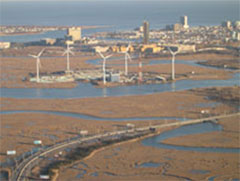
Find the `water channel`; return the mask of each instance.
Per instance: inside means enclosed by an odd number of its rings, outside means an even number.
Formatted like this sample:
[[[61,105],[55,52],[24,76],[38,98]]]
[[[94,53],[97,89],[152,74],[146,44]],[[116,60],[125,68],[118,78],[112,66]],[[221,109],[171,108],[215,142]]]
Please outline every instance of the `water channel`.
[[[182,126],[178,128],[168,131],[162,133],[158,135],[144,139],[141,143],[145,146],[149,146],[164,149],[170,149],[187,151],[208,152],[229,153],[240,153],[240,148],[231,148],[211,147],[204,147],[184,146],[165,144],[161,142],[166,139],[171,138],[178,137],[188,135],[200,134],[205,133],[218,131],[222,131],[222,126],[215,123],[209,122],[205,122],[207,123],[201,123],[189,125]]]
[[[27,113],[38,113],[56,115],[69,117],[82,119],[86,120],[103,121],[138,121],[155,120],[170,120],[183,121],[190,120],[186,118],[174,117],[139,117],[121,118],[110,118],[98,117],[85,114],[77,113],[66,112],[50,111],[32,110],[13,110],[11,111],[0,111],[0,115],[7,114]]]
[[[75,98],[98,97],[123,96],[136,95],[143,95],[156,93],[173,91],[186,90],[196,88],[201,88],[219,86],[229,86],[240,85],[240,73],[238,72],[234,74],[233,73],[233,77],[227,80],[180,80],[176,82],[172,83],[150,84],[141,85],[143,84],[137,85],[129,85],[117,87],[101,88],[95,88],[92,84],[79,82],[75,88],[67,89],[45,88],[0,88],[0,93],[1,97],[24,98],[34,98],[47,99],[62,98],[60,99],[69,98]],[[195,66],[200,67],[205,67],[212,69],[212,67],[197,64],[195,61],[176,60],[176,64],[183,64]],[[157,61],[152,59],[149,64],[163,64],[170,63],[170,61],[166,60]],[[92,60],[88,60],[87,63],[96,65],[100,63],[101,59],[96,59]],[[116,59],[117,58],[112,58],[111,61]]]
[[[136,85],[115,87],[103,88],[97,88],[89,83],[79,83],[76,87],[71,89],[41,88],[0,88],[1,97],[24,98],[37,98],[41,99],[68,98],[75,98],[98,97],[120,96],[139,95],[143,95],[164,92],[184,90],[187,90],[195,88],[202,88],[218,86],[218,87],[223,86],[229,86],[240,85],[239,81],[240,73],[235,73],[231,79],[225,80],[180,80],[174,83],[151,84],[145,85]]]
[[[47,89],[35,88],[0,88],[1,97],[24,98],[41,98],[45,99],[62,98],[74,98],[95,97],[118,96],[141,95],[164,92],[184,90],[187,90],[195,88],[201,88],[219,86],[229,86],[240,85],[240,73],[238,72],[233,74],[232,78],[225,80],[180,80],[174,83],[157,84],[141,85],[136,85],[116,87],[106,88],[97,88],[89,83],[78,83],[77,87],[70,89],[53,89],[45,88]],[[160,148],[191,151],[210,152],[233,153],[239,153],[239,149],[235,148],[219,148],[207,147],[209,148],[201,147],[191,147],[171,145],[161,143],[161,141],[168,138],[173,137],[181,136],[191,134],[203,133],[215,131],[221,131],[222,127],[219,125],[212,123],[202,123],[200,124],[183,126],[179,128],[169,131],[163,133],[159,135],[149,138],[143,140],[142,144],[146,146],[152,146]],[[74,113],[69,113],[49,111],[2,111],[0,114],[9,114],[27,112],[36,112],[48,114],[54,114],[63,116],[67,116],[91,120],[101,120],[122,121],[147,120],[172,119],[181,121],[185,118],[158,117],[138,118],[100,118],[92,116],[82,114]],[[199,65],[194,62],[189,61],[177,60],[177,63],[189,64],[194,66],[198,66],[202,67],[204,65]],[[92,60],[96,63],[101,60]],[[156,61],[151,61],[152,64],[156,63]],[[167,63],[163,61],[162,63]],[[162,61],[158,61],[158,63]]]

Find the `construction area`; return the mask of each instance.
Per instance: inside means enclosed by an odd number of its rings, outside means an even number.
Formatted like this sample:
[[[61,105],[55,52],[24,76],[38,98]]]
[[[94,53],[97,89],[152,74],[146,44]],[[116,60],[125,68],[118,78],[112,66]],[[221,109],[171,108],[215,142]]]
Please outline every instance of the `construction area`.
[[[49,74],[42,74],[39,78],[39,82],[37,83],[47,83],[66,82],[75,82],[73,81],[89,82],[95,85],[102,85],[103,79],[103,73],[102,69],[98,68],[94,69],[88,69],[72,71],[65,71]],[[127,75],[125,75],[125,73],[121,71],[116,71],[112,69],[106,69],[106,77],[105,75],[107,87],[108,86],[115,85],[130,84],[145,83],[143,84],[164,83],[170,78],[169,75],[161,75],[157,73],[153,72],[148,72],[144,73],[140,72],[136,73],[132,72]],[[34,74],[30,74],[29,82],[37,82],[37,78]]]

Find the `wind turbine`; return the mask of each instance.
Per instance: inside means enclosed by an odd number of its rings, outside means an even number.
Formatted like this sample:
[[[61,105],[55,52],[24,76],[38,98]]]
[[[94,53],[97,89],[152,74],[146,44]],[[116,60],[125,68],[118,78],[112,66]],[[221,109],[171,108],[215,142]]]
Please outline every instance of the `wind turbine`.
[[[73,55],[75,54],[71,51],[73,48],[74,47],[69,47],[69,43],[67,43],[67,48],[64,52],[63,55],[67,54],[67,72],[71,71],[70,70],[70,66],[69,57],[69,53]]]
[[[103,60],[103,64],[102,68],[103,72],[103,83],[105,86],[106,82],[106,68],[105,70],[106,66],[106,59],[110,58],[112,55],[105,56],[99,51],[97,51],[102,58]]]
[[[172,55],[172,80],[175,80],[175,57],[178,52],[179,54],[179,51],[178,50],[174,52],[174,50],[173,52],[169,46],[168,49]]]
[[[42,49],[42,51],[37,55],[32,55],[30,54],[28,55],[34,58],[36,58],[36,66],[37,78],[37,82],[39,82],[39,67],[41,67],[40,57],[45,49],[46,48]]]
[[[129,54],[128,53],[130,47],[130,43],[129,43],[127,48],[126,51],[120,53],[124,53],[125,55],[125,73],[126,77],[128,74],[128,58],[129,58],[131,62],[132,60]]]

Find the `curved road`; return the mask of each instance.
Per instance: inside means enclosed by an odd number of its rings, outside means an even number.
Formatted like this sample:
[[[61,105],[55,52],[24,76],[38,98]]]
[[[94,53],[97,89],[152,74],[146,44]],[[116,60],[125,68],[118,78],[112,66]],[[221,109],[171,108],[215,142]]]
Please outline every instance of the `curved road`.
[[[206,118],[197,119],[180,122],[171,123],[158,125],[144,127],[135,129],[119,131],[108,132],[108,133],[91,136],[84,138],[76,138],[70,141],[65,141],[47,148],[46,149],[36,153],[25,160],[17,167],[12,175],[12,180],[20,181],[23,176],[24,178],[24,174],[28,168],[31,168],[31,164],[35,162],[43,156],[48,154],[52,152],[74,144],[77,144],[89,141],[96,139],[104,138],[116,135],[123,135],[128,133],[129,132],[145,131],[150,129],[151,128],[159,129],[165,127],[176,126],[180,126],[190,124],[201,123],[199,122],[214,120],[238,115],[239,116],[240,116],[240,112],[236,113],[227,115],[214,116]]]

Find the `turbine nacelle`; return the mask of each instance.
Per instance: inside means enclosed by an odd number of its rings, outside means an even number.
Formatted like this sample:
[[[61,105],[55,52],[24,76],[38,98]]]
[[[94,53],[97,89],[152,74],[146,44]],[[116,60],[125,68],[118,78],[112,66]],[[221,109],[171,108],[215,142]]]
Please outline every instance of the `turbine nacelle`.
[[[113,54],[105,56],[99,51],[96,52],[100,55],[102,59],[107,59],[111,57],[112,55]]]
[[[42,51],[37,54],[39,55],[34,55],[30,54],[28,55],[34,58],[40,58],[40,57],[44,51],[45,49],[46,48],[42,49]]]
[[[63,52],[62,56],[68,53],[73,54],[71,55],[75,55],[74,52],[70,51],[73,49],[72,47],[64,51],[64,54]]]
[[[178,53],[179,53],[178,47],[176,51],[174,51],[169,47],[167,47],[170,52],[172,55],[176,55]]]

